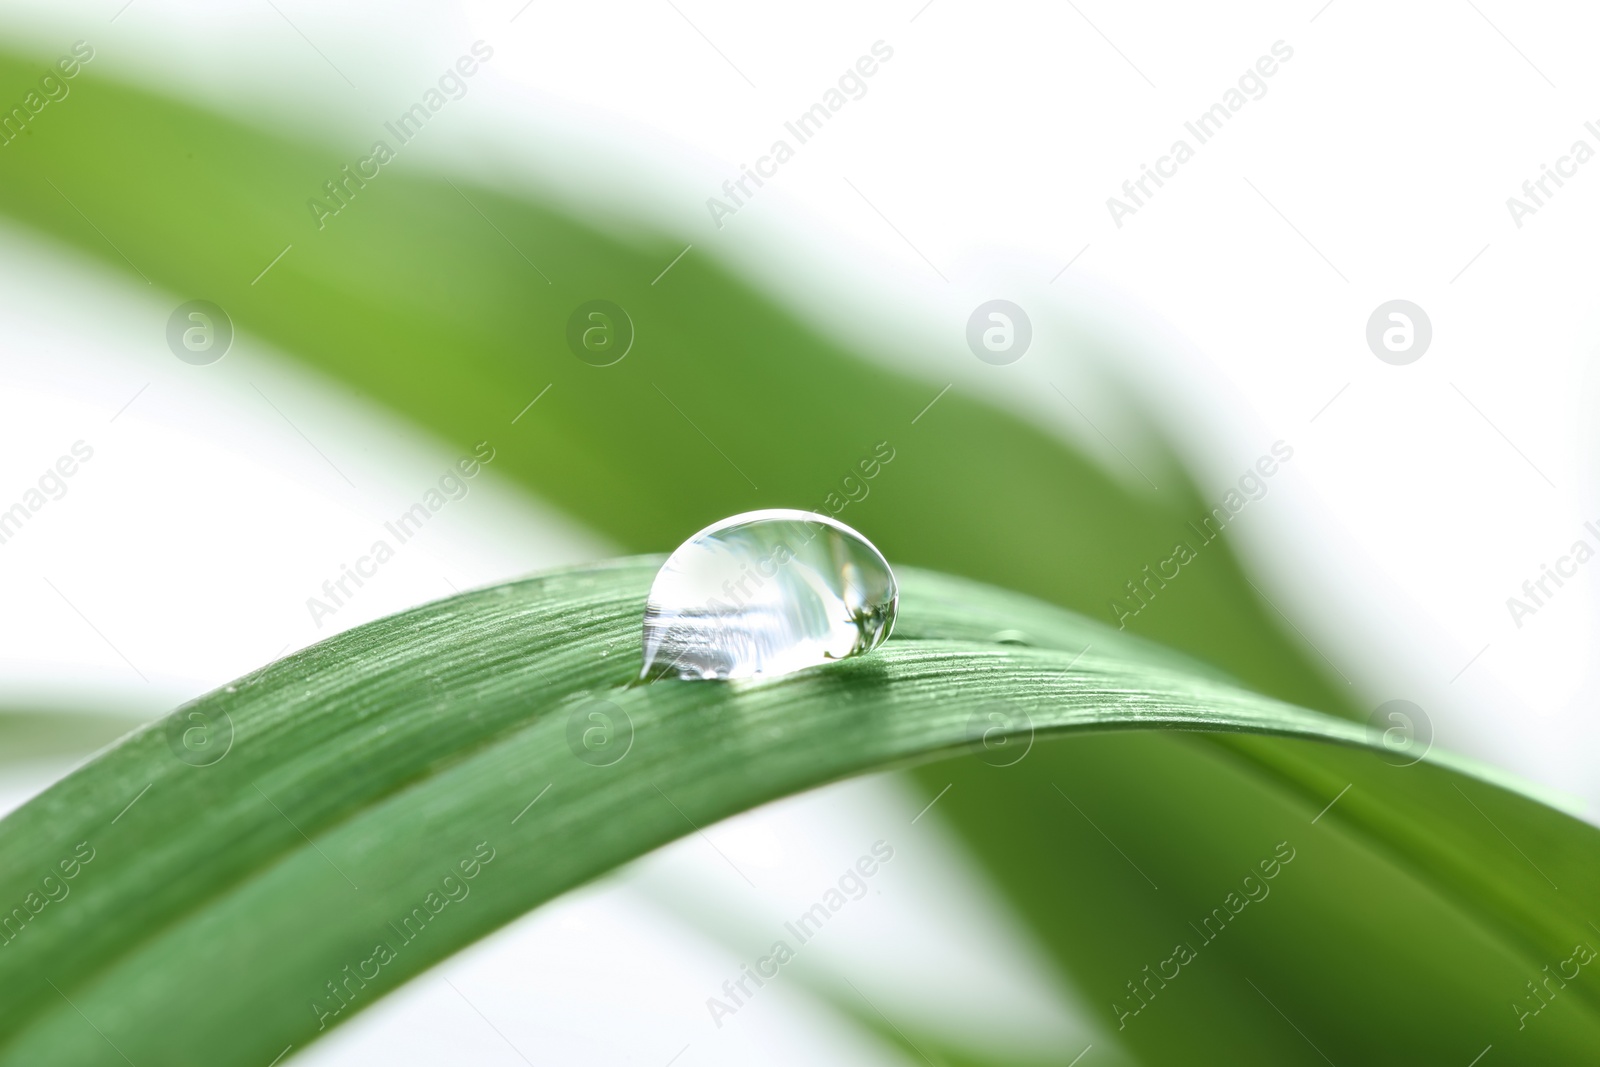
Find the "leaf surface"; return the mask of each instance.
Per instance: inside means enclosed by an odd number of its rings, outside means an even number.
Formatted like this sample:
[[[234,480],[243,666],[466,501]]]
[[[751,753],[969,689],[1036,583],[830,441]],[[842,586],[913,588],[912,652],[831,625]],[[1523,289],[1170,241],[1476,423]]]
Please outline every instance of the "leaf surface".
[[[0,823],[0,900],[24,902],[64,860],[82,859],[63,899],[46,904],[0,952],[0,1063],[260,1064],[368,1005],[386,990],[542,902],[659,845],[765,801],[853,775],[981,749],[993,709],[1005,708],[1011,738],[1139,729],[1265,734],[1365,746],[1364,728],[1247,692],[1176,655],[1028,598],[925,572],[906,572],[900,631],[879,653],[764,683],[637,683],[643,598],[658,558],[566,571],[421,607],[330,639],[198,700],[106,753]],[[1441,767],[1406,780],[1434,801],[1446,786],[1492,797],[1502,819],[1565,845],[1574,865],[1559,875],[1594,873],[1594,829]],[[1347,822],[1348,847],[1420,900],[1446,895],[1381,861],[1406,840],[1390,820]],[[1453,887],[1453,900],[1486,928],[1512,929],[1525,917],[1486,889]],[[1551,1018],[1544,1039],[1593,1038],[1591,1004],[1564,1025]],[[1004,620],[1025,622],[1034,645],[998,644],[988,637]],[[1492,937],[1466,947],[1480,982],[1484,960],[1512,958]],[[1049,764],[1031,755],[997,775],[1018,783]],[[1062,805],[1042,821],[1065,828],[1078,817]],[[1545,917],[1564,935],[1572,914]],[[1462,859],[1492,867],[1492,849]]]

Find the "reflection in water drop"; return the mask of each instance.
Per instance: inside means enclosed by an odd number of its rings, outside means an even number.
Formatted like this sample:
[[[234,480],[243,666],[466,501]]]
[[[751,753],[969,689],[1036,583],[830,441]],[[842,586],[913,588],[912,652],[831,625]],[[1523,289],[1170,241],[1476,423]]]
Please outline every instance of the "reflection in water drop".
[[[890,635],[897,609],[898,586],[883,556],[859,533],[830,517],[810,512],[777,509],[739,514],[701,530],[673,552],[658,573],[651,588],[644,621],[644,677],[674,673],[684,679],[721,679],[778,675],[873,650]]]

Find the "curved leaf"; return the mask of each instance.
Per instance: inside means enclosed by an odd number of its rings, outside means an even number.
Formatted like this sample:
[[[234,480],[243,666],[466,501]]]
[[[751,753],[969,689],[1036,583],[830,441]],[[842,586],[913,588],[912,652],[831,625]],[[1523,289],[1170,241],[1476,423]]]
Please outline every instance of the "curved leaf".
[[[897,636],[877,654],[761,684],[636,683],[643,599],[657,560],[642,559],[562,572],[425,606],[326,641],[204,697],[128,740],[0,822],[0,900],[24,901],[64,859],[77,868],[62,899],[45,904],[0,951],[0,1064],[73,1063],[260,1064],[368,1005],[384,991],[541,902],[641,853],[732,813],[830,780],[972,749],[997,701],[1012,713],[1008,735],[1161,728],[1275,734],[1362,746],[1367,732],[1350,723],[1253,695],[1180,657],[1026,598],[923,572],[903,573],[903,612]],[[1567,843],[1573,872],[1596,873],[1595,830],[1550,811],[1537,824]],[[1558,1047],[1596,1036],[1592,1009],[1545,1025],[1541,1039]],[[1491,923],[1514,930],[1521,916],[1501,913],[1491,894],[1467,893]],[[585,747],[578,734],[598,722],[623,750]],[[1486,796],[1495,788],[1431,767],[1426,773]],[[992,634],[1023,622],[1032,645],[995,643]],[[1493,946],[1468,946],[1478,964],[1508,955]],[[1380,844],[1391,829],[1380,821],[1358,831]],[[1570,912],[1549,918],[1565,932],[1575,926]]]

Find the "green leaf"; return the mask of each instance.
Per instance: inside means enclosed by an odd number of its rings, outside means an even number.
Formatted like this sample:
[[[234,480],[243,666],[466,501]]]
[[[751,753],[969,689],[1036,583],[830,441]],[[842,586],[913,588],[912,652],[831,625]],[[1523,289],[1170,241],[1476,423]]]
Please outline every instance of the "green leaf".
[[[487,437],[501,450],[495,467],[633,550],[664,550],[707,522],[752,506],[821,506],[880,439],[898,456],[843,513],[898,563],[918,563],[1021,589],[1099,617],[1207,514],[1207,502],[1170,466],[1156,495],[1134,490],[1037,429],[953,391],[913,425],[938,388],[867,364],[718,265],[703,241],[654,286],[651,282],[688,240],[589,225],[540,201],[457,179],[454,185],[399,160],[321,231],[304,204],[354,151],[263,130],[85,74],[65,105],[0,155],[0,211],[181,298],[219,301],[240,326],[466,448]],[[1405,791],[1384,791],[1385,776],[1357,781],[1339,749],[1266,739],[1227,746],[1148,735],[1039,746],[1016,775],[974,766],[940,806],[1081,989],[1108,1005],[1147,957],[1140,938],[1174,936],[1295,820],[1302,826],[1347,783],[1356,785],[1315,827],[1335,842],[1366,802],[1408,813]],[[1592,881],[1585,838],[1517,831],[1494,803],[1463,784],[1478,805],[1435,806],[1417,841],[1394,840],[1361,878],[1318,876],[1329,889],[1254,950],[1245,936],[1206,954],[1258,982],[1267,968],[1300,993],[1280,1006],[1327,1049],[1364,1041],[1354,1059],[1381,1063],[1432,1039],[1465,1043],[1476,1027],[1515,1024],[1505,1005],[1580,932],[1574,905],[1519,867],[1522,849],[1563,888]],[[1225,542],[1208,544],[1129,626],[1222,666],[1250,687],[1305,706],[1360,716],[1246,582]],[[1185,986],[1118,1036],[1151,1059],[1186,1059],[1196,1047],[1237,1063],[1313,1056],[1282,1015],[1250,1000],[1250,987],[1197,981]],[[625,305],[639,330],[634,352],[613,368],[589,368],[564,349],[565,319],[579,303],[601,295]],[[1166,864],[1163,891],[1143,890],[1086,820],[1063,824],[1032,775],[1074,779],[1069,795],[1126,850]],[[1514,1039],[1560,1050],[1568,1007],[1588,996],[1578,982]],[[1114,363],[1116,355],[1090,330],[1059,321],[1072,350],[1039,350],[1028,358]],[[39,75],[33,60],[0,57],[0,84],[26,85]],[[105,918],[106,936],[140,937],[135,911]],[[1445,996],[1460,981],[1497,990],[1498,1001]],[[1201,1002],[1176,1025],[1150,1025],[1191,995]],[[1574,880],[1556,871],[1551,851],[1575,854]],[[152,322],[146,346],[166,368],[159,322]],[[1418,896],[1404,884],[1459,877]],[[1341,938],[1316,938],[1328,908]],[[548,384],[552,391],[513,426],[510,420]],[[924,768],[930,796],[952,776]],[[1512,794],[1490,793],[1539,826]],[[255,284],[251,282],[289,243],[295,247]],[[1400,897],[1420,904],[1390,922]],[[117,160],[116,182],[101,180],[107,158]],[[1491,946],[1463,964],[1467,944]],[[1004,835],[989,820],[1004,809]]]
[[[1140,728],[1248,732],[1366,745],[1363,728],[1249,693],[1175,655],[1025,597],[915,570],[904,573],[901,626],[879,653],[764,683],[637,683],[643,597],[659,560],[640,559],[558,573],[432,604],[335,637],[206,696],[128,740],[0,822],[0,901],[24,902],[54,870],[76,867],[64,898],[44,905],[0,951],[0,1063],[260,1064],[373,1002],[381,993],[538,904],[650,849],[742,809],[843,777],[969,751],[998,701],[1011,712],[1009,738]],[[1406,891],[1404,919],[1429,922],[1427,904],[1481,931],[1445,961],[1419,961],[1411,976],[1449,966],[1456,992],[1475,992],[1519,963],[1486,929],[1513,930],[1528,917],[1484,888],[1428,882],[1429,861],[1391,863],[1417,837],[1389,817],[1346,821],[1342,858],[1297,858],[1274,885],[1287,895],[1332,878],[1339,893],[1359,888],[1338,873],[1352,857]],[[1593,828],[1442,767],[1411,767],[1404,786],[1431,803],[1456,785],[1482,799],[1533,847],[1563,846],[1550,874],[1570,882],[1543,926],[1575,938],[1600,865]],[[1593,999],[1574,995],[1567,1012],[1542,1020],[1530,1053],[1570,1052],[1598,1036]],[[1010,767],[982,769],[1013,782],[1048,764],[1031,754]],[[574,739],[590,725],[605,725],[623,754]],[[1495,852],[1461,838],[1465,864],[1492,868]],[[1030,647],[992,641],[1004,622],[1027,628]],[[1059,805],[1042,822],[1070,831],[1080,816]],[[1425,806],[1411,813],[1426,834],[1435,814]],[[986,832],[1004,837],[1004,802]],[[345,1005],[327,983],[348,982]],[[611,722],[590,720],[597,698]]]

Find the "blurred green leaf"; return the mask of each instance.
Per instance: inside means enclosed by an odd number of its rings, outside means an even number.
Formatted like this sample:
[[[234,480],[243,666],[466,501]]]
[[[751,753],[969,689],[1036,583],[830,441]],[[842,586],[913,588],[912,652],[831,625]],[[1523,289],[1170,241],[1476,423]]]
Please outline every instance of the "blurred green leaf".
[[[138,727],[144,719],[133,715],[71,709],[47,710],[0,709],[0,767],[36,761],[80,757],[108,744]]]
[[[83,74],[68,104],[0,153],[0,211],[126,271],[131,264],[180,303],[202,297],[223,306],[239,329],[270,342],[464,448],[486,438],[498,449],[494,467],[633,551],[665,551],[712,520],[759,506],[820,507],[884,440],[896,456],[842,514],[896,561],[931,566],[1023,590],[1110,620],[1109,602],[1148,565],[1171,554],[1173,540],[1206,509],[1180,476],[1158,497],[1134,494],[1089,460],[1013,417],[952,391],[912,426],[941,387],[907,379],[865,362],[727,272],[698,246],[652,285],[685,242],[642,232],[629,242],[538,202],[393,164],[320,231],[305,204],[350,156],[313,140],[298,141]],[[1264,613],[1221,545],[1204,551],[1138,620],[1140,632],[1196,652],[1275,694],[1308,706],[1335,707],[1339,701]],[[628,310],[638,338],[622,362],[600,369],[580,361],[566,346],[567,319],[579,305],[600,296]],[[156,367],[243,378],[233,355],[211,368],[186,368],[166,351],[164,316],[129,344]],[[0,87],[37,78],[32,62],[0,57]],[[1107,359],[1113,354],[1087,340],[1073,359]],[[118,160],[116,180],[106,180],[105,160]],[[547,385],[551,391],[512,424]]]

